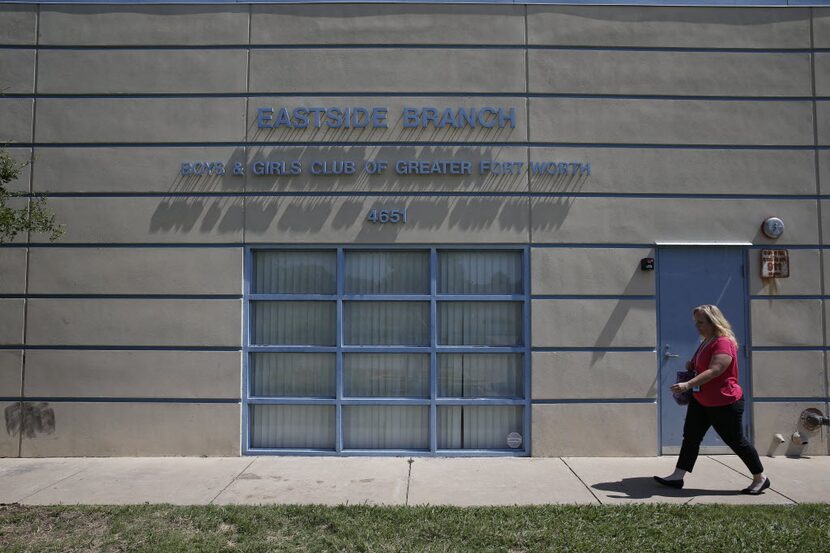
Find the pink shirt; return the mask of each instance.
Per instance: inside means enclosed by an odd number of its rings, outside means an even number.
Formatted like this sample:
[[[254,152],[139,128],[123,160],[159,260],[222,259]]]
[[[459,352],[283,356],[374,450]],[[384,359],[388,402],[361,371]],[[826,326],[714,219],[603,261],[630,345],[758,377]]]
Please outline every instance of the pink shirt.
[[[695,357],[693,357],[694,371],[698,374],[708,369],[713,356],[717,354],[723,354],[731,356],[732,360],[726,370],[717,377],[700,386],[700,391],[694,393],[695,399],[703,406],[712,407],[728,405],[740,400],[743,394],[742,390],[738,383],[737,346],[728,337],[716,337],[698,351]]]

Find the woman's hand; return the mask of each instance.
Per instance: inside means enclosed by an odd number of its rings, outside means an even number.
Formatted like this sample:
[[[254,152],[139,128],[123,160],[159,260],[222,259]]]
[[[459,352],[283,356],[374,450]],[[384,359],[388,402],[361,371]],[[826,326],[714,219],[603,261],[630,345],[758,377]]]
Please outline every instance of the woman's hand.
[[[674,393],[681,393],[686,392],[691,389],[691,387],[688,382],[680,382],[672,385],[670,389]]]

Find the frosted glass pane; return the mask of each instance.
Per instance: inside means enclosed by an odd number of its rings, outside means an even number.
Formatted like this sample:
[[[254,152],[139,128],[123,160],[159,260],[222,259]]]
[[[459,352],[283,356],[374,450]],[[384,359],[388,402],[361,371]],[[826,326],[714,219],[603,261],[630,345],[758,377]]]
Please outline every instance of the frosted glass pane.
[[[249,418],[251,448],[298,448],[335,449],[335,407],[326,405],[252,405]]]
[[[335,397],[335,373],[336,357],[334,353],[252,353],[250,359],[250,377],[251,395],[257,397]]]
[[[429,345],[429,302],[394,302],[356,301],[354,302],[344,302],[344,342],[349,345]]]
[[[336,302],[320,301],[288,301],[282,302],[270,301],[251,302],[253,313],[253,345],[313,345],[334,346],[336,330]]]
[[[439,256],[439,280],[438,287],[439,293],[448,294],[522,294],[522,253],[515,251],[440,251]]]
[[[429,408],[425,406],[343,406],[343,430],[344,448],[349,449],[429,449]]]
[[[517,346],[523,344],[522,327],[522,304],[517,302],[440,302],[438,306],[439,326],[439,340],[441,345],[474,345]]]
[[[346,253],[345,262],[346,294],[426,294],[430,293],[429,268],[429,253],[420,251],[352,251]]]
[[[510,449],[507,443],[507,437],[512,431],[522,435],[523,429],[523,408],[519,406],[439,406],[437,410],[438,442],[438,449]]]
[[[253,292],[258,293],[309,294],[336,294],[336,251],[318,251],[284,250],[282,251],[259,251],[255,253],[254,261],[255,269]]]
[[[350,397],[398,397],[429,398],[429,378],[430,358],[429,354],[374,353],[346,353],[344,357],[344,394]]]
[[[523,398],[522,354],[501,353],[499,354],[439,354],[438,393],[440,397]]]

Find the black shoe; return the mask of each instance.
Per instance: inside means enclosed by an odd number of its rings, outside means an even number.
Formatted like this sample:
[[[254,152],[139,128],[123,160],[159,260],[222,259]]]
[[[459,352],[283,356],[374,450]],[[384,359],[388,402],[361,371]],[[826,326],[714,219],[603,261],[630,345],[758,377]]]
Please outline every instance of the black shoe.
[[[657,476],[653,476],[654,480],[660,484],[672,488],[679,489],[683,488],[684,483],[683,479],[668,480]]]
[[[758,489],[753,489],[753,485],[750,486],[740,491],[742,494],[753,495],[760,495],[762,491],[770,487],[771,485],[771,480],[767,477],[762,485]]]

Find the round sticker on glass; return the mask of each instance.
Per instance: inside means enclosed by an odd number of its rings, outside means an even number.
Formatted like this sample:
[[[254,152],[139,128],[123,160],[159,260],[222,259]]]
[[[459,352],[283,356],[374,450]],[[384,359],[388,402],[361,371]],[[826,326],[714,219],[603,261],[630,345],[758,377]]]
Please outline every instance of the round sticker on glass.
[[[522,443],[522,436],[517,432],[510,432],[507,437],[507,445],[511,448],[515,449],[520,447]]]

